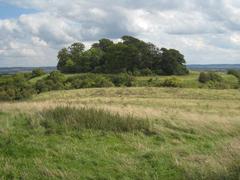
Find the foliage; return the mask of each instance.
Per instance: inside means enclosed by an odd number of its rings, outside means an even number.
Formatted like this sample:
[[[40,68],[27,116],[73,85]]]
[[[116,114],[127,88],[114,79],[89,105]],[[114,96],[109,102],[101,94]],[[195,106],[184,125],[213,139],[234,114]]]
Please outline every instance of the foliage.
[[[71,86],[72,89],[87,88],[91,88],[108,87],[113,87],[114,85],[111,81],[110,79],[103,75],[90,74],[90,73],[88,74],[79,75],[73,76],[68,78],[67,81]]]
[[[54,90],[72,89],[87,88],[98,88],[103,87],[124,86],[132,86],[134,79],[133,77],[125,73],[112,75],[105,75],[89,73],[78,75],[71,76],[67,78],[61,73],[58,71],[54,71],[47,77],[43,79],[37,81],[35,87],[38,93]]]
[[[47,132],[57,132],[73,130],[91,129],[109,131],[120,132],[137,131],[150,132],[151,129],[149,121],[146,119],[138,119],[131,116],[122,117],[118,114],[113,114],[103,110],[99,110],[91,108],[78,108],[80,109],[69,107],[57,107],[54,109],[49,109],[41,112],[34,118],[38,118],[31,121],[36,124],[35,120],[39,120],[39,124],[45,128],[46,128]]]
[[[140,70],[140,75],[146,76],[150,76],[154,74],[153,73],[151,69],[147,68]]]
[[[223,82],[223,78],[218,74],[214,72],[201,72],[199,76],[199,82],[204,83],[206,83],[210,81],[217,82]]]
[[[132,86],[135,79],[134,78],[134,77],[126,73],[120,73],[122,74],[114,75],[109,75],[109,77],[114,85],[118,87],[123,86],[131,87]]]
[[[81,43],[75,43],[68,48],[64,48],[58,52],[58,57],[59,61],[57,67],[61,72],[68,73],[84,73],[88,72],[103,73],[125,73],[127,72],[133,74],[139,72],[144,75],[157,74],[164,74],[169,75],[173,74],[178,75],[188,74],[189,73],[186,67],[185,62],[184,56],[178,51],[173,49],[169,49],[163,48],[161,50],[153,44],[145,42],[130,36],[122,36],[122,42],[114,43],[108,39],[101,39],[98,43],[94,43],[89,50],[84,50],[84,45]]]
[[[46,73],[42,70],[44,69],[39,68],[35,68],[37,69],[32,70],[32,76],[31,77],[33,78],[41,76],[45,74]]]
[[[161,85],[161,86],[166,87],[182,87],[181,81],[178,79],[174,77],[170,78],[165,79]]]
[[[228,70],[227,74],[235,76],[237,79],[238,77],[239,83],[240,85],[240,71],[238,70],[230,69],[232,70]]]
[[[17,73],[17,74],[10,77],[7,77],[7,80],[0,83],[0,100],[20,100],[28,98],[32,96],[35,92],[34,88],[33,87],[29,82],[28,84],[29,75],[31,74],[25,73]]]
[[[61,90],[66,88],[65,83],[66,79],[64,75],[58,71],[54,71],[52,72],[51,72],[49,76],[43,79],[37,81],[35,86],[36,90],[38,93],[54,90]]]
[[[211,89],[229,89],[230,87],[231,86],[227,83],[223,81],[208,81],[206,84],[207,87]]]
[[[201,87],[205,87],[204,86],[211,89],[222,89],[237,88],[236,84],[231,84],[231,82],[226,82],[228,81],[224,80],[222,76],[215,72],[201,72],[199,76],[199,79],[198,79],[200,83],[202,83],[204,84],[199,86]]]
[[[188,74],[189,72],[186,67],[182,65],[185,64],[185,60],[183,55],[178,51],[174,49],[169,49],[163,48],[161,49],[162,53],[162,61],[160,62],[163,72],[167,75],[181,75]]]

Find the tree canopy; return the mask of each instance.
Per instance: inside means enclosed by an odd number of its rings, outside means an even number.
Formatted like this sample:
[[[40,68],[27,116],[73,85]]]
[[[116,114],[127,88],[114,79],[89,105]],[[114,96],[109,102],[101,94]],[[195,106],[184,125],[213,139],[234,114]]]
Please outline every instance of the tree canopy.
[[[86,50],[84,44],[80,43],[73,43],[70,47],[61,49],[58,54],[58,59],[59,59],[57,67],[61,72],[68,73],[84,73],[88,72],[99,73],[122,73],[124,72],[133,73],[149,72],[157,74],[174,75],[181,75],[189,73],[185,64],[186,62],[183,55],[177,50],[173,49],[159,48],[151,43],[147,43],[131,36],[123,36],[121,42],[114,43],[114,42],[108,39],[102,39],[97,43],[93,44],[90,49]]]

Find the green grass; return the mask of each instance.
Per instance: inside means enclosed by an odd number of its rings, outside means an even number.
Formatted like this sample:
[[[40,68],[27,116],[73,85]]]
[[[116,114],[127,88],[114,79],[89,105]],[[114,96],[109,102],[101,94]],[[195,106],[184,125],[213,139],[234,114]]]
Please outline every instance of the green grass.
[[[55,107],[57,108],[47,110],[40,112],[33,118],[29,122],[31,127],[40,126],[44,127],[48,132],[62,132],[60,131],[66,132],[70,130],[77,130],[79,131],[83,129],[88,129],[108,131],[118,132],[141,131],[147,133],[151,133],[151,129],[150,122],[146,119],[135,118],[129,115],[125,117],[123,117],[118,114],[113,114],[103,110],[99,109],[99,110],[93,108],[89,108],[81,107],[83,108],[63,107]]]
[[[179,80],[180,80],[181,84],[183,88],[197,88],[201,87],[204,88],[208,88],[203,86],[198,82],[198,79],[200,72],[191,71],[189,75],[175,76],[141,76],[136,78],[136,85],[139,86],[154,86],[159,85],[167,79],[171,78],[175,78]],[[225,73],[221,72],[216,72],[224,79],[224,83],[231,89],[232,88],[238,87],[239,83],[237,78],[232,75],[229,75]],[[150,84],[149,82],[150,80]]]
[[[29,82],[34,84],[39,80],[46,78],[49,74],[46,74],[44,75],[30,79],[30,81]]]
[[[67,91],[55,91],[41,94],[28,101],[0,103],[0,179],[214,179],[239,179],[240,173],[240,120],[240,94],[239,90],[221,90],[170,88],[114,88],[86,89]]]

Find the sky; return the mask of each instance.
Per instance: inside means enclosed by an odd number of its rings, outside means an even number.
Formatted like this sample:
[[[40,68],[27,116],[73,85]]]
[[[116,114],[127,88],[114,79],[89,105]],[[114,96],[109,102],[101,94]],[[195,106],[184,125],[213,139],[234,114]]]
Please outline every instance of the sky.
[[[159,47],[174,48],[179,50],[185,57],[187,64],[240,64],[240,0],[137,0],[45,0],[0,0],[0,67],[41,66],[55,66],[57,63],[57,53],[61,48],[66,47],[75,42],[83,42],[89,47],[92,43],[102,38],[108,38],[116,41],[124,35],[131,35],[148,42],[152,42]]]

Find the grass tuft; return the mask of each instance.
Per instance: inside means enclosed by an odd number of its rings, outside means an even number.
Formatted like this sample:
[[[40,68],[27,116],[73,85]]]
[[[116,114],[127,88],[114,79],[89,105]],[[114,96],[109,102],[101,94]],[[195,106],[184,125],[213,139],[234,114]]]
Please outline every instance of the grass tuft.
[[[30,120],[30,125],[34,126],[39,125],[47,130],[48,133],[53,133],[64,132],[74,130],[89,129],[119,132],[141,131],[145,133],[151,133],[151,125],[149,121],[150,120],[137,118],[129,115],[124,117],[119,115],[118,112],[114,114],[104,110],[84,107],[80,108],[69,107],[57,107],[53,109],[48,109],[40,112],[36,114],[38,115],[34,117]]]

